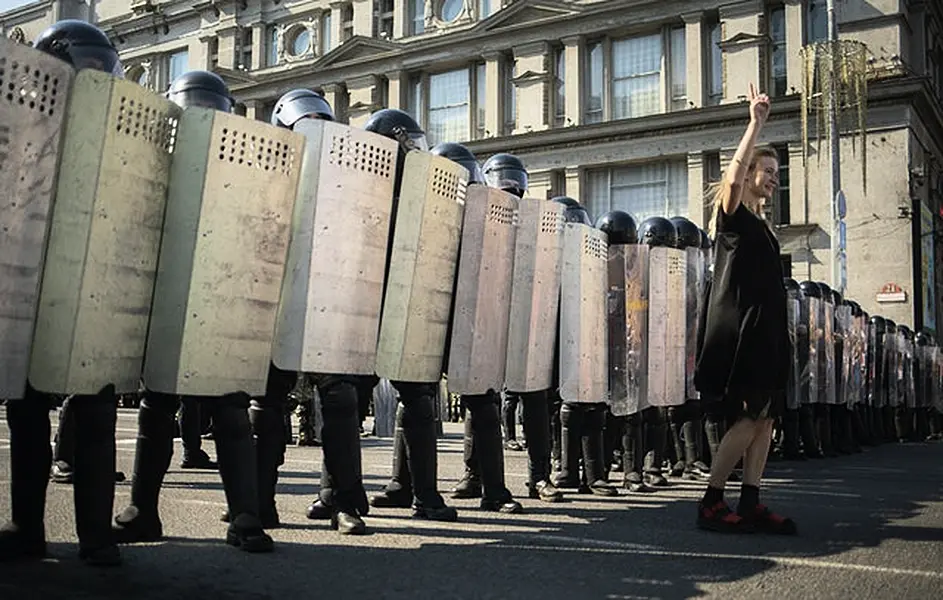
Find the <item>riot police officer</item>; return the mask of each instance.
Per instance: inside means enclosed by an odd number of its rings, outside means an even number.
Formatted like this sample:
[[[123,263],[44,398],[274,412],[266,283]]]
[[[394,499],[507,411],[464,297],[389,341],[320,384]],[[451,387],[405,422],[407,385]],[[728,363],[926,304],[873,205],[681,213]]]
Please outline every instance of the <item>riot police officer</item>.
[[[79,557],[91,566],[113,566],[121,564],[120,553],[112,538],[109,522],[114,495],[115,461],[115,430],[117,414],[117,399],[114,385],[109,384],[94,395],[72,395],[62,418],[74,428],[74,490],[77,530],[80,548]],[[28,381],[23,398],[7,401],[6,418],[10,430],[12,521],[0,528],[0,561],[25,558],[34,559],[42,558],[46,551],[44,524],[46,490],[51,465],[49,412],[53,395],[39,391]],[[34,47],[69,64],[77,71],[92,69],[122,77],[123,69],[116,49],[101,30],[83,21],[63,20],[46,29],[35,40]]]
[[[435,404],[438,382],[414,382],[392,381],[393,386],[399,394],[400,405],[396,417],[396,439],[394,445],[393,476],[384,491],[370,499],[374,507],[409,507],[412,503],[415,517],[441,521],[456,521],[458,511],[446,505],[437,488],[437,435],[435,415]],[[397,158],[397,166],[393,198],[393,219],[388,240],[391,249],[394,240],[396,211],[402,185],[406,154],[413,149],[428,150],[425,133],[411,116],[397,109],[384,109],[372,114],[363,129],[398,141],[400,146]],[[388,252],[387,270],[388,274],[392,252]],[[405,458],[399,453],[405,448]]]
[[[201,408],[211,411],[220,472],[230,511],[237,515],[227,530],[226,542],[249,552],[271,552],[274,542],[263,530],[263,523],[271,518],[261,519],[258,501],[258,481],[254,467],[256,463],[248,412],[250,397],[242,391],[216,397],[186,397],[186,402],[201,403]],[[179,396],[146,390],[139,409],[135,464],[130,505],[114,518],[115,536],[120,543],[154,542],[164,536],[158,509],[159,493],[173,453],[173,433],[174,417],[180,404]],[[172,82],[167,98],[182,108],[201,107],[231,113],[234,104],[226,85],[217,75],[204,71],[189,71]]]

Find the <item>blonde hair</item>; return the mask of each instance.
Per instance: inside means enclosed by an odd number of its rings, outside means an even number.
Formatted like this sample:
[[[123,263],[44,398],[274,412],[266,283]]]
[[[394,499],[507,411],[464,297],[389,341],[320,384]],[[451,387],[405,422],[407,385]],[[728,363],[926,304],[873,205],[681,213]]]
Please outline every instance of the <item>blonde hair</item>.
[[[708,233],[712,239],[716,238],[717,221],[724,202],[729,199],[732,192],[731,185],[725,172],[719,181],[713,182],[708,185],[705,192],[705,205],[712,206],[712,214],[708,226]],[[752,174],[760,158],[768,157],[778,161],[779,157],[775,149],[767,147],[755,148],[748,170],[748,174]],[[746,208],[762,218],[759,202],[742,197],[742,202]]]

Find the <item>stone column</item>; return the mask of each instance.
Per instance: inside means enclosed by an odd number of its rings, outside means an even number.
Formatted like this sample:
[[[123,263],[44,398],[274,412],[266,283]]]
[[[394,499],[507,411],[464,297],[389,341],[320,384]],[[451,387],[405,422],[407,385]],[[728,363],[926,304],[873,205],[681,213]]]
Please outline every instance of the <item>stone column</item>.
[[[339,122],[345,122],[347,117],[346,112],[346,91],[343,84],[328,84],[323,86],[324,96],[334,111],[336,118]]]
[[[218,65],[222,68],[233,70],[235,69],[238,37],[241,30],[237,25],[232,25],[224,28],[217,29],[218,49]]]
[[[583,124],[584,102],[584,96],[581,84],[585,67],[583,59],[583,38],[578,36],[563,38],[565,73],[564,83],[565,97],[565,127]]]
[[[331,38],[332,48],[336,48],[342,44],[342,38],[343,24],[342,20],[343,14],[343,8],[346,4],[346,2],[330,2],[331,22]]]
[[[725,60],[725,94],[724,103],[734,103],[739,101],[738,97],[747,95],[750,82],[758,83],[763,87],[761,75],[768,70],[761,60],[766,54],[760,50],[768,47],[768,36],[760,32],[759,25],[764,9],[763,1],[758,0],[749,0],[721,7],[720,18],[725,24],[725,37],[720,44]]]
[[[404,101],[404,93],[408,88],[408,74],[403,71],[393,71],[386,74],[388,82],[388,93],[387,108],[403,109],[407,105]]]
[[[700,227],[706,229],[705,224],[707,220],[705,213],[704,195],[705,181],[704,157],[702,153],[698,152],[688,153],[687,159],[688,183],[688,218]]]
[[[254,23],[252,26],[252,51],[251,70],[263,69],[266,65],[266,46],[267,42],[266,38],[267,28],[264,23]]]
[[[189,64],[196,68],[209,71],[213,69],[211,44],[215,42],[217,38],[215,35],[200,35],[195,44],[192,40],[188,47],[189,57]]]
[[[261,115],[263,108],[262,102],[255,100],[248,100],[242,103],[246,106],[246,118],[254,120],[257,120]]]
[[[528,189],[527,196],[532,198],[543,199],[547,199],[551,191],[551,171],[538,171],[534,172],[529,172],[528,181]]]
[[[580,196],[581,190],[581,168],[578,166],[567,166],[565,169],[565,185],[566,195],[579,201],[582,201]]]
[[[353,34],[368,37],[373,37],[373,0],[353,0]]]
[[[501,96],[501,59],[500,54],[494,53],[484,54],[486,65],[486,96],[485,119],[485,138],[500,136],[503,125],[503,118]]]
[[[349,95],[349,104],[348,109],[349,125],[356,127],[362,127],[367,121],[371,113],[379,108],[380,83],[376,75],[368,75],[356,78],[347,81],[347,88]]]
[[[785,0],[786,47],[787,93],[801,93],[803,73],[803,63],[799,52],[803,46],[804,33],[803,4],[802,0]]]
[[[698,108],[705,106],[705,72],[704,65],[706,64],[703,13],[690,13],[681,16],[685,23],[686,80],[686,94],[689,107]]]
[[[546,40],[516,47],[513,51],[517,69],[515,79],[517,115],[515,122],[514,134],[550,129],[550,121],[548,117],[550,88],[549,79],[551,75],[547,68],[549,61],[550,47]]]

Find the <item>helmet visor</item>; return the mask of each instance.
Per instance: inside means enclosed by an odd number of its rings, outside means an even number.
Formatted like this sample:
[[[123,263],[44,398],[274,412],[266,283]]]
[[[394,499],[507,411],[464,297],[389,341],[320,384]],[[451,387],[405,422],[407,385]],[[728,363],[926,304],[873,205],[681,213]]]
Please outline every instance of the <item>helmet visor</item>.
[[[424,151],[429,151],[430,147],[427,139],[425,133],[409,133],[408,136],[411,141],[416,147],[418,149]]]
[[[528,178],[526,173],[518,169],[502,169],[498,169],[490,170],[485,176],[486,182],[489,186],[511,192],[518,192],[521,196],[526,192],[528,184]]]
[[[168,93],[168,99],[182,108],[193,107],[193,106],[213,109],[228,113],[232,112],[233,108],[233,102],[231,97],[225,96],[202,89],[193,89],[175,93]]]
[[[91,69],[107,73],[119,78],[124,78],[124,70],[116,50],[102,46],[68,44],[66,51],[68,59],[76,70]]]

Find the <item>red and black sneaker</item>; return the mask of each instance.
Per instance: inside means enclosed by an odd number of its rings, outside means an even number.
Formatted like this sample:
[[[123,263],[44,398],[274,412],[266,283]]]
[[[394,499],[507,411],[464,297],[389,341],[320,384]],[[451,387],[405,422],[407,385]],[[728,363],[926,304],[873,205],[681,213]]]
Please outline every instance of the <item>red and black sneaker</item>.
[[[752,533],[752,527],[740,516],[732,511],[724,501],[720,501],[710,507],[699,502],[698,507],[697,526],[702,529],[724,533]]]
[[[797,524],[791,519],[783,517],[773,512],[766,506],[758,503],[752,515],[741,515],[745,522],[749,524],[760,532],[779,535],[797,535]]]

